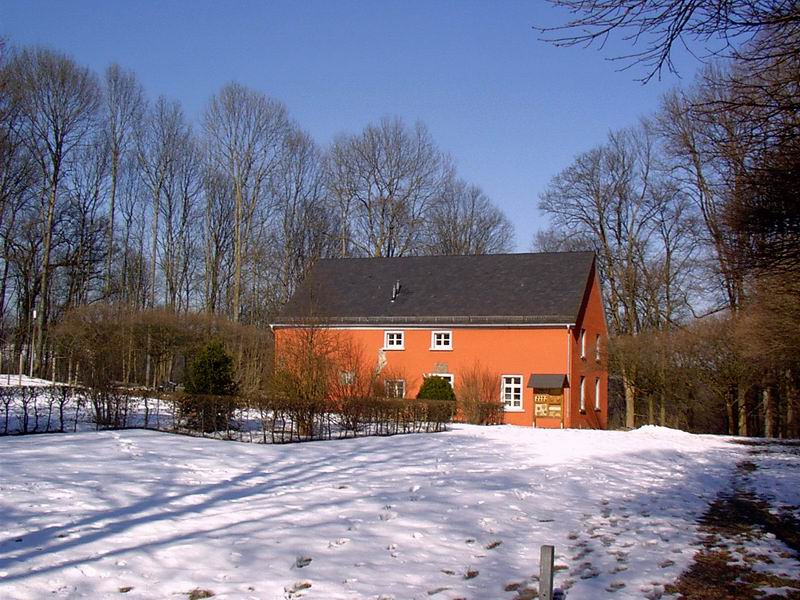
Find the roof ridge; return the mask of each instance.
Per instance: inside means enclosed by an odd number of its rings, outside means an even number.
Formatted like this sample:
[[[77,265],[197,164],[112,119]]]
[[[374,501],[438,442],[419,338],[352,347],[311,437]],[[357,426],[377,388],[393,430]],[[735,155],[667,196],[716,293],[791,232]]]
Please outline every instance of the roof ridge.
[[[413,255],[395,256],[389,257],[381,256],[377,257],[367,256],[357,256],[335,257],[320,258],[315,262],[340,261],[346,260],[357,261],[369,261],[388,260],[411,259],[452,258],[477,259],[493,257],[528,256],[560,255],[573,254],[597,254],[592,250],[567,250],[565,251],[526,252],[491,253],[483,254],[435,254]]]

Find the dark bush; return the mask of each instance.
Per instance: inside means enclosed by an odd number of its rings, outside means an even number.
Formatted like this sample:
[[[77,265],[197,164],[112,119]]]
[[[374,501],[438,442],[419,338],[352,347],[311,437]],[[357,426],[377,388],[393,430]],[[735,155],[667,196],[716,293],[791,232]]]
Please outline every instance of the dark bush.
[[[231,420],[238,402],[231,396],[236,393],[236,386],[233,377],[233,361],[220,341],[215,340],[210,342],[197,353],[187,369],[184,385],[185,395],[179,396],[178,404],[183,425],[190,429],[207,433],[231,430]]]
[[[239,406],[237,398],[233,396],[205,395],[196,394],[196,395],[183,394],[175,397],[177,407],[180,420],[183,426],[190,430],[206,433],[225,432],[235,429],[232,420],[234,413]]]
[[[215,340],[210,342],[198,352],[192,360],[187,370],[184,387],[187,394],[201,394],[225,396],[235,394],[236,388],[233,377],[233,361],[220,341]]]
[[[436,376],[425,377],[417,395],[417,399],[436,400],[442,400],[455,401],[455,394],[451,385],[446,379]]]
[[[483,425],[497,425],[503,423],[503,405],[498,401],[491,401],[489,402],[476,402],[468,406],[467,415],[467,422],[472,424]]]

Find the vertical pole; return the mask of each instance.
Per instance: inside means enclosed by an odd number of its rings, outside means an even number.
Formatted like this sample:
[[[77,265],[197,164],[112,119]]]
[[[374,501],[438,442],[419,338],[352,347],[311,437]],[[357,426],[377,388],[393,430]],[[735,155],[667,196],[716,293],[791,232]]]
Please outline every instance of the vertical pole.
[[[539,589],[539,600],[553,600],[553,578],[554,556],[554,546],[550,545],[541,545],[540,562]]]
[[[34,340],[36,333],[36,327],[38,326],[37,317],[37,311],[35,308],[32,313],[31,328],[30,360],[29,373],[29,377],[33,378],[34,361],[36,360],[37,346]]]

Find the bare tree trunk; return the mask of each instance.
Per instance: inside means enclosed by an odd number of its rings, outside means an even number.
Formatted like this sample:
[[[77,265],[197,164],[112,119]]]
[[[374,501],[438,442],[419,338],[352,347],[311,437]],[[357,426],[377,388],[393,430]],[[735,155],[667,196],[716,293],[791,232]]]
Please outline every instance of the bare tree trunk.
[[[728,433],[730,435],[736,435],[737,431],[737,422],[735,414],[734,399],[734,392],[731,390],[726,396],[725,402],[727,419]]]
[[[747,395],[747,389],[745,385],[740,384],[737,388],[738,414],[739,424],[738,432],[740,436],[748,436],[748,426],[747,403],[746,399]]]
[[[41,370],[41,356],[43,350],[49,279],[50,254],[56,198],[56,190],[58,183],[58,176],[54,175],[51,184],[43,242],[43,261],[41,277],[39,311],[37,315],[36,326],[37,330],[34,348],[33,362],[35,366],[35,374]]]
[[[771,386],[766,384],[762,392],[762,396],[764,409],[764,436],[768,438],[774,437],[773,420],[774,422],[774,407],[773,403],[774,401]]]
[[[791,369],[787,369],[784,373],[785,391],[784,395],[785,399],[786,413],[784,423],[786,437],[796,439],[800,434],[797,421],[797,410],[798,391],[794,383],[794,375]]]
[[[626,417],[625,424],[626,428],[631,429],[635,428],[635,390],[632,381],[623,370],[623,384],[625,397]]]
[[[111,182],[109,201],[109,218],[107,232],[107,255],[104,286],[104,295],[107,300],[110,294],[111,275],[114,244],[114,230],[118,174],[119,160],[119,151],[115,148],[112,152],[111,165]]]
[[[234,243],[235,247],[234,256],[234,283],[232,307],[232,319],[234,323],[238,323],[239,319],[241,292],[242,252],[242,203],[243,205],[241,190],[237,187],[235,194],[236,209],[235,214],[235,236]]]

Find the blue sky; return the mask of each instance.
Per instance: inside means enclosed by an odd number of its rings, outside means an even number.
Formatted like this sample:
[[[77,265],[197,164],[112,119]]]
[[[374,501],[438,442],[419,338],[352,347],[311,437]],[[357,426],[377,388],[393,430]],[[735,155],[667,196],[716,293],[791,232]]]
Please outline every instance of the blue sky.
[[[279,2],[190,0],[164,2],[119,0],[75,1],[4,0],[0,6],[0,34],[16,45],[42,44],[64,51],[100,73],[112,61],[135,71],[152,99],[161,94],[181,101],[189,118],[197,119],[211,94],[226,82],[235,80],[284,101],[293,117],[324,146],[338,133],[359,131],[365,124],[387,115],[425,122],[439,146],[453,157],[463,178],[482,187],[515,223],[518,251],[528,250],[533,233],[547,222],[536,208],[538,195],[552,178],[579,153],[601,143],[609,130],[627,126],[656,109],[661,94],[681,81],[672,75],[644,86],[636,80],[643,70],[617,72],[619,65],[606,59],[631,50],[622,42],[608,44],[604,50],[579,48],[559,49],[540,41],[532,26],[562,23],[565,15],[542,0],[488,2],[462,1],[332,1]],[[699,64],[686,55],[676,60],[683,80],[690,80]]]

